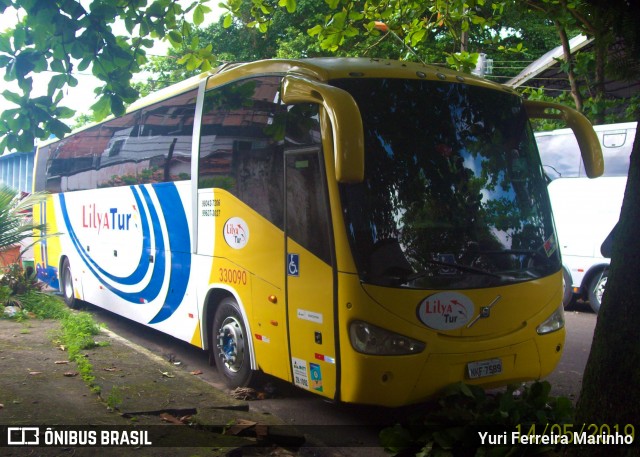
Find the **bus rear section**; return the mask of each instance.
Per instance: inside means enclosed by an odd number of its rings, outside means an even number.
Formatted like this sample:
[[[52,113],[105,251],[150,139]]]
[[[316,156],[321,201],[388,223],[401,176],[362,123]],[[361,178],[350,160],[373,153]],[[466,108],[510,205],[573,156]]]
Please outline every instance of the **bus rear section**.
[[[602,255],[601,246],[618,221],[627,180],[630,156],[636,131],[636,122],[595,126],[594,128],[602,147],[605,168],[602,177],[594,180],[587,179],[577,142],[571,130],[565,129],[536,133],[536,139],[546,174],[550,181],[548,188],[561,250],[566,287],[563,299],[565,307],[578,298],[587,300],[594,311],[598,312],[608,275],[609,259]]]
[[[40,214],[60,236],[46,241],[37,262],[41,279],[59,282],[70,304],[83,299],[208,350],[229,388],[248,384],[258,370],[335,401],[396,406],[425,401],[452,382],[464,381],[487,387],[545,377],[558,364],[564,344],[561,259],[544,174],[528,118],[548,108],[522,100],[516,93],[492,83],[434,67],[404,62],[338,58],[264,61],[227,66],[155,98],[121,118],[113,119],[39,148],[36,184],[53,193]],[[577,121],[579,136],[590,145],[591,126]],[[587,146],[588,164],[597,163],[598,150]],[[570,119],[579,115],[561,108]]]

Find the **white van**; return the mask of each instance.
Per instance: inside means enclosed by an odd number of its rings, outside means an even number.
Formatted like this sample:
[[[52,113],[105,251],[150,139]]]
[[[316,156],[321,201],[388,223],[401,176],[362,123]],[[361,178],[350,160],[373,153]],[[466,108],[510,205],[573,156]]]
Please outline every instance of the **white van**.
[[[602,256],[600,247],[618,221],[627,180],[630,156],[635,136],[637,122],[594,126],[601,143],[605,165],[604,174],[599,178],[593,180],[586,177],[577,142],[570,128],[535,133],[544,169],[550,181],[548,188],[554,215],[564,269],[565,288],[564,303],[566,307],[575,297],[587,299],[593,310],[598,313],[608,274],[609,259]]]

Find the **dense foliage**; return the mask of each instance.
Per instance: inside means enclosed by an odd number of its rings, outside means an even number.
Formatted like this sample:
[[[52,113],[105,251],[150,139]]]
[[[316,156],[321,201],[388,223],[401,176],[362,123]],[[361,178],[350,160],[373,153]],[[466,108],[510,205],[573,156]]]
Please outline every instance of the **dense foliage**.
[[[401,0],[382,2],[375,0],[229,0],[219,5],[227,10],[219,21],[204,31],[199,28],[211,10],[206,0],[94,0],[90,3],[77,0],[0,0],[0,13],[17,17],[15,28],[0,32],[0,65],[6,69],[5,79],[13,85],[1,94],[10,105],[0,114],[0,151],[30,150],[35,140],[63,136],[71,130],[65,121],[75,114],[64,102],[66,89],[77,85],[76,73],[90,71],[103,85],[97,88],[92,120],[100,120],[111,113],[118,115],[139,96],[191,74],[208,70],[225,61],[240,61],[276,57],[307,57],[327,55],[351,55],[395,58],[447,64],[468,71],[475,66],[479,52],[487,53],[495,61],[493,78],[501,82],[518,72],[519,63],[533,60],[565,38],[581,31],[594,35],[605,46],[612,43],[611,25],[613,18],[608,14],[595,15],[589,3],[576,0],[499,0],[431,0],[427,1]],[[587,74],[581,75],[580,62],[566,62],[566,69],[571,79],[574,104],[582,110],[583,98],[593,98],[589,111],[599,123],[605,120],[608,107],[601,90],[604,70],[626,76],[634,73],[620,56],[609,60],[598,46]],[[156,40],[169,40],[172,47],[168,58],[151,58],[148,53]],[[45,95],[34,96],[34,73],[51,74]],[[147,84],[134,85],[131,78],[144,69],[154,74]],[[116,24],[123,24],[126,33],[118,34]]]

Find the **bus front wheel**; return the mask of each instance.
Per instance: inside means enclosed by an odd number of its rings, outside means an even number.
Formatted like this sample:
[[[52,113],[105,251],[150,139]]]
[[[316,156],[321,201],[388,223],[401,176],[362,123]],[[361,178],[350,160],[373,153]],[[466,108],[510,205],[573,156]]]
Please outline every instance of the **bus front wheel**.
[[[220,303],[214,316],[212,332],[212,348],[217,369],[222,376],[227,386],[233,388],[248,386],[251,380],[252,372],[250,364],[248,337],[238,304],[233,298],[225,298]]]
[[[61,279],[63,296],[65,302],[70,308],[74,309],[78,307],[78,302],[75,296],[73,284],[73,277],[71,272],[70,265],[68,259],[63,260]]]

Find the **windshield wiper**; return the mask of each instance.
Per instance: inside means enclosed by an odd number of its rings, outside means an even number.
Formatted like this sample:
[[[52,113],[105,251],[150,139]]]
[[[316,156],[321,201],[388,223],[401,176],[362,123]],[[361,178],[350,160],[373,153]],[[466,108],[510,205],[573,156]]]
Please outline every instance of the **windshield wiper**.
[[[500,275],[481,269],[457,264],[434,260],[427,260],[426,262],[430,264],[450,268],[454,268],[461,271],[492,277],[499,279],[503,278]],[[432,272],[428,270],[417,272],[409,275],[403,278],[399,278],[397,285],[403,285],[407,283],[423,277],[428,275]]]
[[[535,250],[528,250],[508,249],[503,250],[487,251],[475,251],[473,254],[479,257],[485,255],[489,256],[494,255],[512,255],[516,256],[520,255],[538,259],[548,263],[553,261],[549,257],[544,255],[540,252]]]

